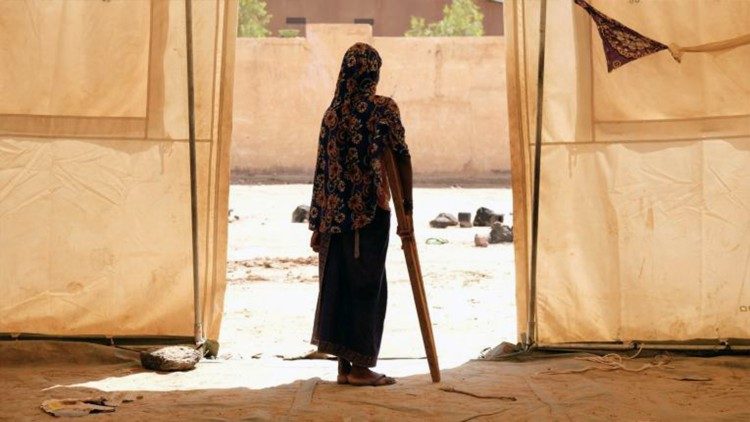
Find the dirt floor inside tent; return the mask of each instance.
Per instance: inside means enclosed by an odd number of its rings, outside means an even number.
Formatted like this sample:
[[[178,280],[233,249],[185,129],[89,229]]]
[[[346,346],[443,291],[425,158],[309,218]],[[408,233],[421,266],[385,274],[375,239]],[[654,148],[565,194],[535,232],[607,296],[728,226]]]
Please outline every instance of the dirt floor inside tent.
[[[201,361],[194,371],[179,373],[152,373],[142,369],[134,352],[94,344],[21,341],[0,343],[0,388],[3,394],[0,404],[0,420],[53,420],[39,409],[40,403],[51,398],[82,398],[131,392],[136,401],[121,404],[113,413],[85,416],[81,419],[226,421],[243,420],[437,420],[444,421],[491,420],[746,420],[750,415],[750,361],[745,357],[725,357],[703,358],[673,357],[669,366],[637,372],[594,370],[578,374],[544,375],[550,369],[561,371],[585,368],[593,363],[569,357],[538,359],[525,362],[469,362],[444,372],[442,384],[432,384],[426,374],[404,376],[396,386],[358,388],[335,385],[331,362],[299,361],[269,364],[254,360]],[[405,375],[415,370],[424,372],[424,362],[388,361],[381,366],[394,375]],[[652,360],[646,358],[624,362],[629,368],[638,368]]]

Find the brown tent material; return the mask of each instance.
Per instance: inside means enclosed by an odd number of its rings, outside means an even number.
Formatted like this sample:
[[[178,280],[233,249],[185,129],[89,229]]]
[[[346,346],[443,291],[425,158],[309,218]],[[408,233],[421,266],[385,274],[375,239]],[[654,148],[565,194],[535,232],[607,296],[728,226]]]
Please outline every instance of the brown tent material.
[[[194,300],[191,265],[190,176],[189,172],[185,8],[184,2],[136,0],[28,2],[0,2],[0,152],[0,333],[30,333],[59,336],[163,336],[193,337]],[[195,81],[201,307],[206,338],[217,340],[222,313],[225,278],[228,180],[234,50],[237,7],[235,0],[193,2],[193,41]]]
[[[508,55],[508,89],[516,246],[518,329],[524,339],[530,317],[538,323],[532,337],[539,346],[569,343],[692,342],[704,345],[737,344],[750,338],[750,96],[750,46],[746,45],[711,53],[686,54],[678,64],[666,50],[638,59],[608,74],[601,39],[589,16],[572,1],[548,1],[547,10],[541,151],[538,268],[535,297],[529,297],[532,186],[539,41],[540,0],[505,1]],[[750,3],[731,0],[668,2],[615,2],[592,0],[591,4],[606,15],[651,38],[669,44],[696,45],[740,37],[748,31]],[[536,303],[536,315],[530,315],[527,303]]]

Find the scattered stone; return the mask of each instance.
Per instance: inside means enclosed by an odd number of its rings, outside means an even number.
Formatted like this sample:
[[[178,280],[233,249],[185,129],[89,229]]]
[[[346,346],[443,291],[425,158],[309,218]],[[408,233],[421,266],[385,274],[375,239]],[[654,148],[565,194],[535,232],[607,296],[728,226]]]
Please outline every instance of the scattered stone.
[[[76,399],[72,398],[66,399],[52,399],[44,401],[41,405],[41,409],[48,414],[58,417],[78,417],[96,413],[110,413],[115,411],[115,406],[108,406],[104,404],[107,399],[104,397],[94,397],[96,398]]]
[[[492,227],[490,232],[489,243],[495,244],[500,243],[508,243],[513,242],[513,238],[512,227],[505,225],[498,221],[493,223]]]
[[[303,223],[309,220],[309,215],[310,207],[305,205],[300,205],[293,211],[292,220],[293,223]]]
[[[459,212],[458,215],[459,224],[461,228],[469,228],[473,226],[471,220],[471,213],[469,212]]]
[[[480,354],[480,359],[486,359],[490,360],[503,357],[509,355],[513,354],[521,350],[517,345],[507,342],[502,342],[502,343],[492,348],[487,348],[483,350]]]
[[[144,351],[140,354],[142,366],[147,369],[158,371],[183,371],[192,370],[201,358],[201,353],[193,348],[185,346],[170,346],[148,351]]]
[[[483,227],[489,227],[493,223],[498,221],[502,223],[504,219],[502,214],[498,214],[488,208],[480,207],[476,212],[473,223],[474,226]]]
[[[489,243],[489,239],[487,236],[483,236],[478,234],[476,234],[474,239],[475,245],[475,246],[480,247],[488,247]]]
[[[447,213],[440,213],[435,219],[430,222],[430,226],[434,228],[445,228],[451,226],[455,226],[459,224],[458,219],[451,214]]]
[[[215,340],[206,339],[203,345],[203,349],[204,353],[203,354],[206,358],[213,359],[217,357],[219,352],[219,342]]]

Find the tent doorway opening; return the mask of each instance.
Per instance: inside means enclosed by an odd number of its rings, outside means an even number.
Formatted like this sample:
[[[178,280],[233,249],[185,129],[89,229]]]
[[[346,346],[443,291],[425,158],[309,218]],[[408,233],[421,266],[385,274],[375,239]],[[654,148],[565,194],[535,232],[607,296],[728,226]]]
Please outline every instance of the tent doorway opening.
[[[230,189],[231,222],[229,226],[228,280],[220,341],[221,347],[220,357],[231,359],[295,359],[307,356],[315,349],[309,344],[318,293],[318,258],[309,246],[310,233],[306,223],[292,223],[292,214],[297,206],[309,202],[312,185],[301,184],[276,184],[232,185]],[[490,207],[510,217],[511,189],[494,187],[422,186],[419,182],[414,192],[415,212],[415,230],[438,354],[444,367],[453,367],[478,356],[483,349],[516,338],[513,243],[492,244],[487,247],[475,247],[474,235],[489,235],[490,227],[457,228],[433,228],[428,224],[438,213],[474,210],[481,206]],[[405,261],[395,229],[395,216],[392,216],[392,225],[386,269],[389,283],[389,299],[381,355],[384,360],[406,359],[417,360],[424,356],[424,352]],[[419,362],[420,373],[426,371],[426,363]]]
[[[318,259],[309,246],[310,233],[306,223],[292,223],[292,214],[298,206],[309,205],[321,118],[330,101],[344,51],[355,42],[365,41],[377,48],[383,60],[377,93],[393,97],[399,105],[415,174],[414,209],[415,231],[438,354],[443,369],[477,357],[483,349],[517,339],[513,243],[504,243],[475,246],[475,235],[490,237],[491,226],[432,228],[429,223],[441,214],[469,213],[471,222],[482,206],[503,215],[505,225],[512,226],[512,196],[510,190],[503,38],[499,37],[435,38],[401,38],[373,37],[370,25],[320,25],[308,25],[305,38],[237,38],[232,151],[232,183],[229,196],[228,279],[220,341],[220,357],[264,360],[304,357],[315,348],[309,344],[318,294]],[[387,267],[389,295],[380,362],[403,358],[415,362],[416,373],[428,371],[405,261],[396,232],[396,217],[392,215]]]

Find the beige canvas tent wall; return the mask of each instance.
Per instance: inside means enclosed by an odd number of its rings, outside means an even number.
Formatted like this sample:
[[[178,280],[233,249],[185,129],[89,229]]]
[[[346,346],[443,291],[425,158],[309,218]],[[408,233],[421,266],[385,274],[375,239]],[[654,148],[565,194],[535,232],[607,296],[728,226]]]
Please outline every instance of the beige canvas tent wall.
[[[647,56],[608,73],[601,40],[590,17],[570,0],[548,0],[547,13],[542,129],[537,295],[529,298],[532,178],[535,135],[540,0],[514,0],[505,2],[508,55],[508,87],[516,232],[517,286],[519,333],[527,333],[530,300],[537,305],[535,339],[540,346],[574,342],[689,341],[711,344],[727,339],[750,339],[750,71],[750,45],[714,53],[687,53],[679,64],[665,51]],[[724,40],[750,33],[750,2],[729,0],[617,1],[591,0],[592,6],[640,33],[667,44],[675,42],[684,46]]]
[[[30,333],[71,336],[193,336],[194,303],[191,264],[190,182],[189,166],[185,2],[163,0],[49,1],[0,1],[0,333]],[[237,6],[235,0],[193,1],[193,31],[195,84],[201,300],[206,337],[218,338],[225,281],[226,230],[234,48]]]

